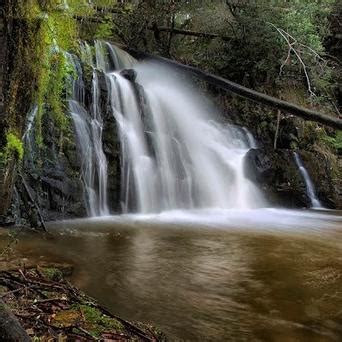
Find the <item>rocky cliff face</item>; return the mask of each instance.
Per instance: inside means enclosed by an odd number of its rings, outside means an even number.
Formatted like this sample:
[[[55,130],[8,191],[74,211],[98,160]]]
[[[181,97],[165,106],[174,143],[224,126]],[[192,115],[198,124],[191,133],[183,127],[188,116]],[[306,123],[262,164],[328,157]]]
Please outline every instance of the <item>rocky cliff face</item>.
[[[39,147],[35,140],[35,133],[34,124],[31,134],[31,141],[30,146],[25,146],[25,154],[20,174],[16,183],[13,203],[11,209],[11,215],[15,218],[17,223],[39,225],[39,218],[35,204],[39,207],[43,219],[47,221],[83,217],[87,217],[85,197],[81,174],[82,162],[74,126],[69,113],[64,113],[69,119],[69,124],[66,131],[62,131],[47,112],[43,117],[42,128],[42,143]],[[116,123],[110,109],[105,79],[103,75],[99,73],[100,93],[100,106],[103,119],[103,148],[108,164],[108,200],[111,214],[120,212],[120,146],[117,134]],[[91,106],[90,84],[86,90],[87,107]]]
[[[271,203],[279,206],[297,208],[310,207],[310,200],[307,195],[306,190],[306,186],[297,166],[294,159],[294,151],[287,149],[280,149],[263,148],[259,149],[253,149],[248,152],[245,160],[247,177],[260,186],[267,196]],[[339,181],[331,166],[331,161],[322,153],[318,152],[300,151],[299,154],[314,184],[317,195],[323,206],[327,208],[341,208],[341,189]]]
[[[34,226],[39,226],[39,218],[37,215],[37,207],[39,207],[41,215],[45,221],[82,217],[86,215],[83,197],[83,188],[79,173],[81,161],[76,157],[78,156],[75,142],[73,129],[71,125],[66,132],[62,133],[48,115],[43,116],[42,133],[43,142],[41,146],[37,146],[34,140],[31,148],[26,148],[23,162],[21,167],[19,176],[15,185],[14,197],[12,202],[11,213],[17,223],[24,224],[30,224]]]

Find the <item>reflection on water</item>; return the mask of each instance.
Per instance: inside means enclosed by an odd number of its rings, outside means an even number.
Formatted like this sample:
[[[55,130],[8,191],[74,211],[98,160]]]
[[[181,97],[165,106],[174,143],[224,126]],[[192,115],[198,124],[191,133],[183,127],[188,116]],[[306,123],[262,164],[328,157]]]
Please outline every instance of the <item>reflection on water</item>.
[[[51,261],[67,261],[75,264],[75,271],[71,280],[114,312],[126,319],[148,321],[158,326],[174,339],[220,341],[224,340],[243,341],[257,340],[278,341],[339,341],[342,337],[342,216],[336,212],[302,212],[271,210],[255,210],[257,211],[202,214],[168,213],[156,216],[129,216],[83,221],[72,221],[51,225],[52,236],[43,237],[27,235],[21,237],[17,248],[18,254]]]

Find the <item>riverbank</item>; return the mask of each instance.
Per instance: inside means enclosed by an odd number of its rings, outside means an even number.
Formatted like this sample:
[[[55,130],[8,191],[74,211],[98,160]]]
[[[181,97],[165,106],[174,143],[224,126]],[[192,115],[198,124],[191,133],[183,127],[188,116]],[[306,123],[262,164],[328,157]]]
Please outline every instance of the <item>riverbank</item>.
[[[66,278],[72,274],[73,268],[71,264],[50,264],[44,263],[32,265],[26,260],[26,265],[16,266],[14,262],[0,258],[0,299],[2,303],[0,316],[3,320],[0,324],[0,338],[4,340],[16,340],[17,336],[21,340],[48,341],[57,339],[62,341],[67,340],[87,341],[91,340],[98,341],[166,341],[166,337],[155,327],[137,322],[132,323],[116,316],[68,282]],[[16,326],[15,337],[11,339],[13,326]],[[22,329],[18,336],[18,331],[21,325]],[[7,324],[10,316],[11,324]]]

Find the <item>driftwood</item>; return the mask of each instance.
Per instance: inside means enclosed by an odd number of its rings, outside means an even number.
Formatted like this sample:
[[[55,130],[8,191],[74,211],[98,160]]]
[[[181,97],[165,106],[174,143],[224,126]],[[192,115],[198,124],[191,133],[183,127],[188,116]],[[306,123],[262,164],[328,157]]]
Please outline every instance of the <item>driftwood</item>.
[[[276,98],[256,91],[245,87],[236,83],[203,71],[195,67],[182,64],[166,58],[152,55],[127,48],[124,49],[138,59],[152,59],[167,65],[171,65],[179,70],[187,72],[219,88],[230,91],[242,97],[271,107],[291,114],[299,117],[305,120],[314,121],[336,129],[342,129],[342,120],[336,117],[331,116],[306,108]]]

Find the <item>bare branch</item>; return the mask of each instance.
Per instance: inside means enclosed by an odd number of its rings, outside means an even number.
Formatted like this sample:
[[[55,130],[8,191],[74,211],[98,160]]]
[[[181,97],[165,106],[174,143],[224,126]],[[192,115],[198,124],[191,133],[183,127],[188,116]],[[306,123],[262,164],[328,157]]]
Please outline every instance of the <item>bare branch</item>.
[[[310,78],[308,74],[307,68],[299,52],[293,47],[297,42],[297,40],[284,30],[275,26],[273,23],[269,23],[271,26],[275,28],[280,35],[281,35],[288,45],[289,49],[288,54],[288,56],[285,62],[287,62],[289,55],[293,52],[297,58],[300,64],[302,65],[305,76],[308,89],[309,92],[311,96],[316,96],[314,92],[312,90]],[[282,72],[283,67],[282,65],[281,70]],[[313,51],[315,50],[310,49]]]

